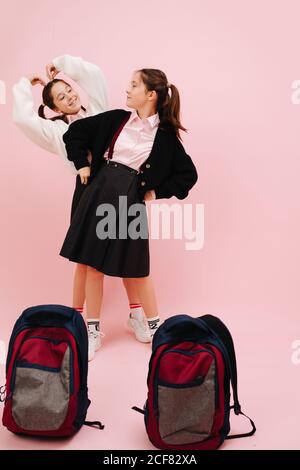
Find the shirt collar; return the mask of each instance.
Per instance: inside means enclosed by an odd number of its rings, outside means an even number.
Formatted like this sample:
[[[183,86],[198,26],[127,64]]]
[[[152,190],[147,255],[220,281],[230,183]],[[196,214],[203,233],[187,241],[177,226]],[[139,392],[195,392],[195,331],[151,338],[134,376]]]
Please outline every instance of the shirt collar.
[[[146,122],[153,128],[158,125],[159,121],[159,114],[157,113],[146,118],[141,119],[138,114],[136,110],[133,110],[129,119],[128,122],[132,122],[133,120],[137,119],[144,124]]]
[[[67,116],[68,122],[70,123],[78,119],[85,118],[86,116],[86,112],[82,109],[80,109],[80,111],[78,113],[70,115]]]

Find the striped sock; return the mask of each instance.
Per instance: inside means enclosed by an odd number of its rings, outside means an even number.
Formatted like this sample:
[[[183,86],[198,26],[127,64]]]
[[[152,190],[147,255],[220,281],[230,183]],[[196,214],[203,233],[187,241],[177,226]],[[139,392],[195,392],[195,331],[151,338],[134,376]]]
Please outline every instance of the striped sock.
[[[129,304],[130,310],[130,315],[132,318],[136,318],[140,317],[143,313],[143,310],[141,304],[135,303],[137,304]]]
[[[79,313],[83,314],[84,307],[75,307],[73,308],[79,312]]]

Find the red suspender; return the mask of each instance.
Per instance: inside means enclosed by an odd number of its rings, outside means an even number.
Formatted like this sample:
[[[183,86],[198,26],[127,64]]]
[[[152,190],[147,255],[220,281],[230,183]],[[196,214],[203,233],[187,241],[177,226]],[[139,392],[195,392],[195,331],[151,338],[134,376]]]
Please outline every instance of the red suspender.
[[[120,126],[117,130],[112,139],[109,150],[108,156],[108,160],[112,158],[113,151],[115,143],[120,133],[128,120],[130,116],[130,114],[126,116],[126,117],[122,122]]]

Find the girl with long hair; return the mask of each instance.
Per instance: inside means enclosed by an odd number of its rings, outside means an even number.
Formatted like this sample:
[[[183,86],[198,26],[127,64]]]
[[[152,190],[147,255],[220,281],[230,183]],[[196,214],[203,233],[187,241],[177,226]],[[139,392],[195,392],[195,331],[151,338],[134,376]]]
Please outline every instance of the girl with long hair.
[[[150,276],[149,233],[145,202],[155,199],[176,197],[181,200],[187,197],[190,189],[195,185],[198,177],[196,169],[190,156],[186,153],[180,140],[180,130],[186,131],[180,121],[180,99],[177,87],[169,83],[164,72],[156,69],[142,69],[135,71],[126,91],[127,95],[127,105],[132,111],[120,109],[112,110],[72,123],[63,138],[66,145],[68,159],[74,163],[86,188],[78,204],[59,255],[87,267],[86,289],[87,317],[90,335],[91,351],[100,331],[100,317],[102,301],[102,290],[97,287],[103,283],[103,275],[132,278],[147,319],[146,325],[152,338],[160,323],[160,317],[156,301],[153,283]],[[129,319],[129,326],[133,329],[137,318],[132,314]],[[91,164],[87,158],[90,150],[92,154]],[[134,217],[137,211],[139,215],[139,221]],[[95,346],[90,357],[94,357]],[[124,222],[127,230],[124,236]]]
[[[71,221],[77,205],[83,193],[86,186],[82,184],[80,175],[72,162],[68,160],[65,145],[62,137],[72,122],[107,111],[109,109],[108,105],[106,81],[102,70],[97,66],[84,60],[80,57],[76,57],[69,55],[60,55],[46,65],[46,73],[49,80],[47,84],[37,73],[22,77],[13,87],[13,120],[20,130],[33,142],[47,151],[60,156],[67,165],[72,174],[77,176],[71,209]],[[74,275],[72,306],[83,313],[85,299],[86,265],[77,264]],[[123,283],[127,293],[131,313],[138,315],[140,319],[139,324],[144,316],[134,283],[131,279],[123,278]],[[69,77],[87,94],[88,102],[86,109],[82,104],[80,97],[76,90],[64,79],[56,77],[61,72]],[[34,109],[34,102],[32,88],[38,84],[43,86],[42,98],[44,102],[39,106],[38,113]],[[137,339],[143,342],[151,341],[145,329],[138,328],[134,331]],[[47,108],[53,112],[57,114],[51,117],[47,117]],[[91,155],[88,155],[88,161],[91,162]],[[99,283],[99,289],[103,287]]]

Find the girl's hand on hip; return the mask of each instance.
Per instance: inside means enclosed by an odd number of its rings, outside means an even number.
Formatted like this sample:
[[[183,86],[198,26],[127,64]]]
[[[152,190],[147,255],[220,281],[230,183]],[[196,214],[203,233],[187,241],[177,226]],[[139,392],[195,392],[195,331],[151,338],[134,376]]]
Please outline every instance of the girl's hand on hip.
[[[90,176],[90,167],[88,166],[89,167],[84,167],[79,170],[78,173],[80,177],[82,185],[83,184],[87,184],[88,180],[88,179]]]
[[[151,190],[150,190],[146,191],[146,192],[144,196],[144,201],[150,201],[156,199],[153,196],[153,194]]]

